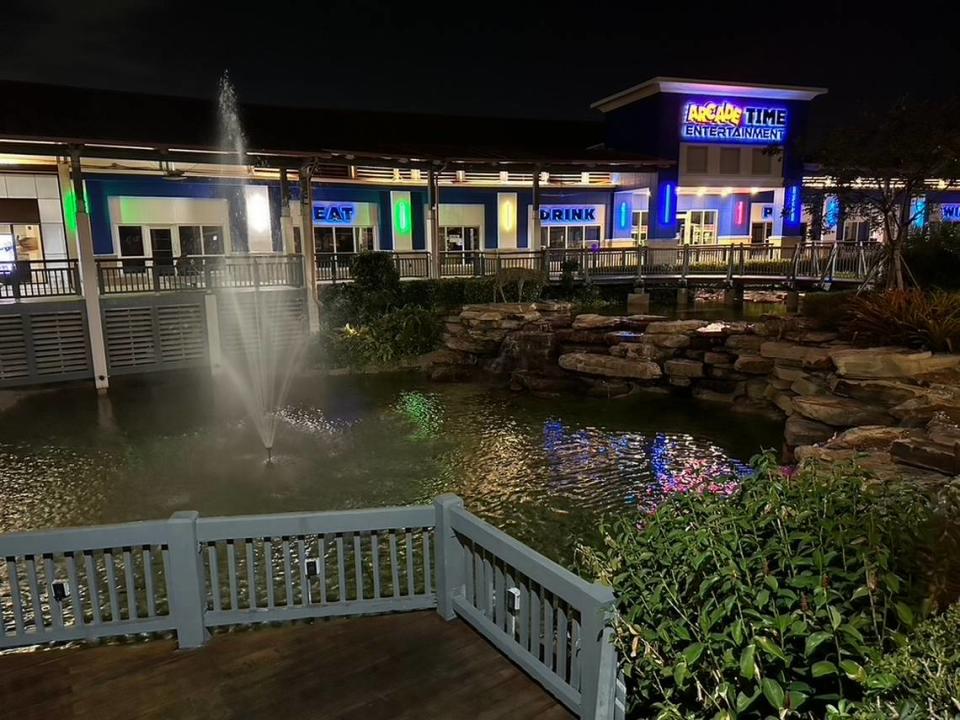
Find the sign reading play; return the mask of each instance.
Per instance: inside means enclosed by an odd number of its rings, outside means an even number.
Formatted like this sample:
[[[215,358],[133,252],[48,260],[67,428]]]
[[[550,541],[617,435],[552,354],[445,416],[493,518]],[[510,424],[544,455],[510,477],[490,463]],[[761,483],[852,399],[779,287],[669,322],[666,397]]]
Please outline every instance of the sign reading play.
[[[726,100],[689,101],[684,107],[680,131],[682,141],[713,142],[740,144],[783,144],[786,137],[788,110],[782,107],[758,105],[743,105]]]

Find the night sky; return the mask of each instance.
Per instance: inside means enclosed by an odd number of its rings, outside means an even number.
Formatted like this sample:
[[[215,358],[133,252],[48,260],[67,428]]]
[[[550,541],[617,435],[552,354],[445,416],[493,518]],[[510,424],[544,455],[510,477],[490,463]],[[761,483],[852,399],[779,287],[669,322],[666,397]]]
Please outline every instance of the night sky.
[[[242,101],[320,107],[578,119],[594,118],[589,103],[655,75],[829,86],[831,95],[817,103],[816,122],[825,123],[865,104],[879,105],[906,92],[922,96],[953,89],[960,73],[960,12],[948,3],[911,3],[886,11],[886,3],[718,2],[550,2],[450,1],[436,6],[407,0],[386,2],[314,0],[308,3],[259,2],[250,10],[239,2],[128,0],[68,2],[61,0],[8,0],[3,7],[0,78],[212,98],[220,72],[229,67]]]

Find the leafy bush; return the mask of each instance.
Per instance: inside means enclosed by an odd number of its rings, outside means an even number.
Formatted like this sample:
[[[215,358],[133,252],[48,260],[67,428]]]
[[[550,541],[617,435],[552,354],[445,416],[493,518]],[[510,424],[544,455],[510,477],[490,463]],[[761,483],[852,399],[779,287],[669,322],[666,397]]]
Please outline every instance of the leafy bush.
[[[867,697],[856,716],[865,720],[909,719],[954,720],[960,715],[960,611],[960,605],[953,605],[944,614],[920,623],[906,645],[868,666],[866,675]]]
[[[902,345],[910,347],[924,347],[936,351],[949,351],[960,350],[960,294],[937,291],[928,294],[918,290],[892,290],[881,293],[868,294],[853,298],[850,303],[847,330],[859,342]]]
[[[812,469],[787,480],[769,455],[755,458],[756,476],[743,481],[740,491],[730,497],[703,492],[673,495],[641,523],[622,517],[605,528],[605,548],[582,550],[582,564],[614,589],[619,602],[614,620],[616,642],[624,662],[632,713],[639,717],[674,718],[712,718],[823,717],[828,707],[843,698],[860,700],[865,663],[891,648],[913,624],[921,605],[908,578],[928,507],[919,492],[904,485],[869,489],[856,474],[845,475],[835,468],[829,478]]]
[[[937,288],[945,290],[960,290],[960,225],[951,222],[927,227],[926,232],[918,233],[910,238],[904,251],[904,261],[919,286],[923,288]]]
[[[363,252],[352,258],[351,273],[355,285],[363,291],[375,291],[391,293],[399,293],[400,276],[395,264],[393,256],[389,253],[381,252]]]
[[[311,359],[315,364],[335,368],[342,367],[361,368],[386,364],[432,351],[439,346],[441,335],[441,323],[435,313],[430,310],[414,306],[394,310],[365,325],[325,326],[319,334],[311,351]]]

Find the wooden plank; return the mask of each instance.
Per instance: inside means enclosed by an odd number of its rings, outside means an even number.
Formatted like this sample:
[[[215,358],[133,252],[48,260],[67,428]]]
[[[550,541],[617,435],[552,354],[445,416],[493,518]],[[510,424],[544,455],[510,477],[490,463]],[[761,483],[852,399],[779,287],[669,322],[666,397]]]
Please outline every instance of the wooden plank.
[[[219,572],[218,549],[216,543],[210,543],[207,545],[208,557],[208,567],[210,591],[212,599],[212,607],[214,611],[219,611],[222,609],[221,598],[221,592],[219,580]]]
[[[53,584],[56,579],[52,555],[45,555],[43,559],[44,571],[44,577],[47,595],[47,603],[53,629],[63,627],[63,619],[62,608],[59,602],[55,599],[54,594]]]
[[[494,621],[498,628],[502,630],[506,630],[506,625],[505,610],[506,606],[505,601],[505,582],[503,569],[498,561],[494,567]]]
[[[131,620],[137,619],[138,615],[136,597],[136,591],[134,579],[134,575],[133,558],[131,548],[127,547],[123,549],[123,559],[125,582],[125,590],[127,602],[127,618]]]
[[[226,542],[228,573],[228,583],[230,599],[230,609],[235,610],[239,609],[237,566],[235,545],[235,541],[231,539]]]
[[[320,585],[320,600],[321,604],[327,604],[326,573],[326,540],[324,535],[318,536],[319,564],[319,574],[318,578]]]
[[[301,537],[297,539],[297,553],[300,583],[300,605],[306,605],[310,604],[309,581],[306,569],[306,546],[305,539]]]
[[[374,599],[381,599],[380,558],[379,533],[375,530],[371,535],[371,548],[372,562],[373,584],[373,595]]]
[[[0,557],[23,557],[28,555],[59,554],[67,552],[98,551],[106,547],[120,547],[140,545],[146,543],[161,543],[165,541],[168,528],[166,521],[142,521],[142,522],[97,526],[86,528],[69,528],[0,535]]]
[[[568,627],[567,618],[562,604],[558,603],[556,609],[555,615],[556,643],[556,673],[565,683],[567,679],[567,639]]]
[[[475,587],[475,558],[473,545],[468,541],[463,544],[465,591],[465,600],[474,606],[476,602]]]
[[[275,606],[275,592],[273,570],[273,546],[272,541],[269,537],[263,539],[262,546],[263,557],[265,572],[266,608],[272,608]]]
[[[580,643],[580,626],[577,618],[571,619],[570,660],[569,685],[579,690],[580,684],[580,655],[579,651]]]
[[[412,532],[408,529],[405,534],[406,573],[407,595],[411,596],[415,595],[414,576],[414,562],[413,553]]]
[[[254,547],[252,539],[246,538],[244,541],[246,561],[247,587],[247,607],[253,609],[258,607],[255,565],[255,558]]]
[[[142,563],[144,575],[144,581],[147,611],[147,617],[151,618],[156,616],[156,600],[154,584],[153,570],[152,549],[148,546],[142,547]]]
[[[335,541],[338,590],[337,598],[340,603],[347,601],[346,588],[346,573],[344,551],[344,540],[342,535],[337,535]]]
[[[65,556],[69,586],[69,596],[72,616],[75,623],[82,627],[85,622],[82,599],[79,581],[79,576],[76,563],[76,559],[73,553],[67,553]]]
[[[432,572],[431,559],[430,544],[432,532],[428,529],[422,530],[422,548],[423,562],[424,590],[426,594],[432,593]]]
[[[22,635],[24,632],[24,624],[23,609],[18,570],[16,561],[11,558],[7,558],[6,565],[7,563],[8,579],[10,586],[11,598],[13,606],[14,624],[15,635]]]
[[[393,596],[396,598],[400,598],[399,575],[396,537],[395,532],[390,532],[388,536],[391,573]]]
[[[35,558],[32,556],[23,558],[27,569],[28,588],[31,598],[31,604],[34,620],[35,631],[39,634],[43,633],[45,629],[45,622],[38,583]]]
[[[361,510],[339,511],[312,513],[285,513],[268,515],[200,518],[197,525],[198,538],[202,541],[217,540],[233,537],[246,537],[252,534],[275,537],[321,534],[339,534],[343,533],[430,526],[435,518],[435,511],[432,505]]]
[[[93,555],[91,552],[84,552],[84,563],[88,592],[90,599],[92,614],[92,623],[96,625],[102,623],[99,588],[99,582]]]
[[[435,596],[418,595],[413,597],[385,598],[378,600],[357,600],[340,601],[306,607],[287,608],[283,607],[248,609],[237,611],[208,612],[205,617],[205,622],[211,627],[223,625],[269,623],[312,618],[337,617],[348,617],[356,615],[402,612],[435,608],[436,604]]]
[[[545,591],[541,597],[543,613],[543,663],[548,669],[552,670],[554,666],[555,638],[554,615],[554,598]]]
[[[362,548],[361,543],[362,539],[360,533],[353,533],[353,555],[355,576],[356,596],[356,600],[363,600],[363,584],[362,561]]]
[[[291,555],[289,538],[282,538],[282,556],[286,606],[290,607],[294,607],[294,599],[293,580],[291,570]]]
[[[110,622],[116,622],[122,621],[120,610],[117,587],[116,572],[112,551],[106,549],[101,557],[103,557],[108,594],[110,611]]]

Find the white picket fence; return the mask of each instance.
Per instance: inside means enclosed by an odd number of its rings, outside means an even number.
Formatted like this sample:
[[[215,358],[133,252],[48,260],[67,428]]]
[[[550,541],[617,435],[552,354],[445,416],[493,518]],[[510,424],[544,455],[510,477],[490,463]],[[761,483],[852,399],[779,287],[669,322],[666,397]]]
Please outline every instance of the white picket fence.
[[[178,512],[168,520],[0,535],[0,649],[55,642],[174,631],[182,648],[202,646],[212,627],[436,608],[445,619],[462,618],[581,718],[612,720],[623,717],[623,686],[617,682],[616,656],[605,621],[614,603],[611,589],[587,582],[466,511],[459,497],[446,495],[429,505],[354,511],[201,518],[196,512]]]

